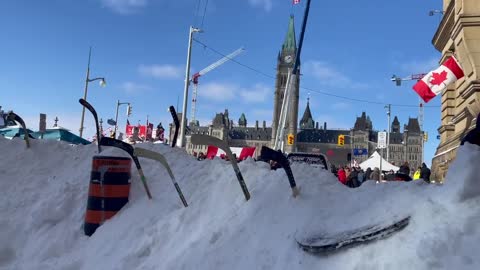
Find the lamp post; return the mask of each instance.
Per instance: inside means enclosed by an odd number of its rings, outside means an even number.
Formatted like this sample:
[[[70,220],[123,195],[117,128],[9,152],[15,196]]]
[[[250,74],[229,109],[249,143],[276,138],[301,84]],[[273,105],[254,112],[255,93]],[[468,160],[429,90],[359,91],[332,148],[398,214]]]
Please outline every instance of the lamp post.
[[[407,161],[408,161],[407,156],[408,139],[408,130],[405,126],[404,131],[404,143],[405,147],[404,156],[404,162]]]
[[[187,56],[187,60],[185,77],[184,94],[183,105],[181,122],[180,131],[180,137],[177,143],[177,146],[182,147],[185,139],[185,132],[186,120],[187,106],[188,92],[190,73],[191,52],[193,33],[198,32],[202,32],[199,28],[195,28],[192,26],[190,26],[189,36],[189,40]]]
[[[121,102],[118,100],[117,99],[116,114],[115,121],[114,134],[114,138],[116,138],[117,129],[118,125],[118,116],[119,106],[121,105],[128,104],[129,107],[130,105],[130,103],[128,102]],[[127,111],[127,115],[128,117],[131,112],[131,109],[130,109]]]
[[[391,123],[390,118],[391,120],[391,104],[389,104],[384,107],[387,109],[388,124],[387,137],[387,150],[386,159],[388,163],[389,161],[389,152],[390,136],[390,132],[391,126],[390,128]]]
[[[105,88],[106,82],[104,77],[99,77],[91,79],[89,78],[91,53],[91,48],[90,46],[88,61],[86,76],[84,92],[84,96],[83,99],[87,101],[88,83],[91,82],[99,80],[100,82],[100,86]],[[79,135],[81,138],[83,134],[84,124],[85,106],[82,106],[82,111],[80,127],[79,131]]]

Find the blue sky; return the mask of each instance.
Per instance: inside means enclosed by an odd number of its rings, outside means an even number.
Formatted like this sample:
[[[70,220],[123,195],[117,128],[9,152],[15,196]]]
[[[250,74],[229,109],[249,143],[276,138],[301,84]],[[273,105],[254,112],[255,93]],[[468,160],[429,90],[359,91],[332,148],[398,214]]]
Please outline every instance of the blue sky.
[[[21,115],[33,129],[38,129],[38,113],[47,113],[47,126],[53,125],[53,119],[58,116],[60,125],[78,133],[82,108],[78,102],[83,92],[89,45],[93,47],[91,70],[91,77],[106,76],[108,85],[101,89],[97,83],[90,83],[87,100],[95,106],[99,114],[104,120],[115,117],[116,100],[133,103],[133,112],[129,122],[145,121],[147,116],[156,124],[161,121],[165,125],[171,121],[166,108],[179,102],[181,110],[189,25],[195,25],[204,29],[194,37],[209,47],[193,42],[192,72],[198,71],[222,57],[212,50],[227,54],[243,46],[246,50],[236,60],[263,73],[259,73],[232,62],[228,63],[200,78],[197,117],[203,125],[209,123],[216,113],[228,108],[231,116],[236,122],[243,111],[246,115],[249,125],[254,125],[255,120],[271,122],[276,58],[285,37],[290,13],[294,14],[298,39],[306,0],[295,6],[288,0],[247,0],[231,1],[209,0],[205,15],[203,13],[207,0],[174,1],[158,0],[60,0],[40,1],[14,0],[0,3],[0,23],[2,31],[0,77],[0,105]],[[364,110],[373,119],[375,129],[382,130],[387,128],[387,118],[383,105],[359,102],[320,94],[326,93],[387,104],[392,103],[392,116],[397,115],[402,125],[411,117],[418,117],[418,107],[403,107],[394,105],[418,105],[418,97],[411,88],[414,82],[410,81],[398,88],[390,80],[393,73],[403,77],[413,74],[425,72],[437,66],[440,53],[433,48],[431,41],[442,15],[428,16],[430,10],[442,8],[442,1],[417,1],[413,0],[391,1],[370,0],[366,1],[346,0],[342,1],[312,1],[309,19],[301,59],[301,86],[312,90],[300,89],[300,118],[303,113],[308,95],[315,122],[327,122],[328,128],[350,128]],[[428,103],[425,109],[425,130],[430,134],[426,147],[426,159],[429,164],[439,142],[436,137],[440,121],[440,96]],[[87,113],[85,134],[90,138],[95,131],[92,118]],[[121,107],[119,119],[120,130],[124,130],[126,107]]]

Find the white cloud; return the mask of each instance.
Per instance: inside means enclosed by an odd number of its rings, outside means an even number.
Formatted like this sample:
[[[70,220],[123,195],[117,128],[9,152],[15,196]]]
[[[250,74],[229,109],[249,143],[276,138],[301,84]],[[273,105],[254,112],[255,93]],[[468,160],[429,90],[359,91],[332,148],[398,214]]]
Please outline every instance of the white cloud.
[[[356,82],[347,76],[343,73],[338,71],[327,63],[320,61],[309,61],[304,64],[303,68],[303,72],[314,77],[318,79],[320,84],[330,86],[345,88],[352,88],[356,89],[361,88],[367,88],[368,86],[367,84],[361,83]]]
[[[210,82],[212,83],[200,84],[198,87],[198,96],[207,99],[214,101],[230,101],[234,100],[241,101],[245,103],[261,103],[266,101],[270,94],[274,95],[273,94],[273,90],[266,86],[262,84],[256,84],[251,87],[247,88],[240,87],[235,84],[216,82]]]
[[[199,85],[198,94],[198,96],[215,101],[229,101],[235,98],[235,92],[236,92],[238,88],[236,85],[224,83],[220,83],[212,82],[214,83],[210,83]]]
[[[343,110],[351,108],[351,104],[349,103],[342,102],[339,102],[335,103],[331,105],[332,109],[337,110]]]
[[[256,103],[265,102],[268,97],[273,93],[273,90],[266,86],[262,84],[256,84],[251,88],[247,89],[245,88],[240,89],[239,93],[245,102],[254,103]]]
[[[125,82],[119,87],[127,93],[129,94],[136,93],[149,90],[153,89],[151,87],[146,85],[140,84],[133,82]]]
[[[254,7],[262,8],[266,11],[268,12],[269,11],[272,9],[272,0],[248,0],[249,4],[253,6]]]
[[[140,65],[139,70],[138,68],[139,73],[145,76],[147,76],[157,78],[168,78],[170,79],[181,78],[183,74],[183,70],[180,66],[168,65],[169,64],[161,65],[157,65],[153,64],[155,65]]]
[[[148,0],[101,0],[102,4],[113,11],[117,13],[126,15],[127,14],[131,14],[136,12],[140,9],[146,7],[147,3],[148,5]]]
[[[439,58],[429,58],[431,59],[423,60],[416,60],[408,62],[402,63],[400,66],[402,71],[406,73],[408,74],[406,76],[414,74],[423,73],[427,73],[435,68],[439,66],[438,59]]]

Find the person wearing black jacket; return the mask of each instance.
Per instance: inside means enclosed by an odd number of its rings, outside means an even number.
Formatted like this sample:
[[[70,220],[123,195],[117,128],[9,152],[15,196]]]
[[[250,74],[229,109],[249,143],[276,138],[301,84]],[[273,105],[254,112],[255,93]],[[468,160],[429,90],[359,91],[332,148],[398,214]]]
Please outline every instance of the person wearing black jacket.
[[[401,173],[406,174],[404,175],[409,175],[410,173],[410,169],[408,163],[409,162],[406,162],[400,167],[398,172]]]
[[[478,116],[477,114],[476,122],[476,125],[475,129],[471,130],[463,139],[462,138],[461,145],[464,145],[465,142],[470,142],[468,143],[479,145],[480,147],[480,112]]]
[[[422,163],[421,173],[420,174],[420,178],[421,178],[425,181],[429,183],[430,183],[430,176],[431,172],[429,168],[427,167],[425,163]]]

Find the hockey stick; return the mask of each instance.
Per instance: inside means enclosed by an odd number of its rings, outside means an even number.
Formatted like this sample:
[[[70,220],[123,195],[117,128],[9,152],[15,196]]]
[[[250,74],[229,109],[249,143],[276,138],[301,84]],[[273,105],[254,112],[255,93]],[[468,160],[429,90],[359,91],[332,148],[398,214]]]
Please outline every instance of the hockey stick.
[[[157,152],[156,152],[141,148],[135,148],[134,153],[136,156],[141,157],[152,159],[157,161],[161,163],[166,169],[169,174],[173,184],[184,206],[187,207],[188,205],[182,191],[181,190],[175,178],[171,169],[164,156]]]
[[[169,110],[173,119],[175,125],[175,129],[174,136],[172,140],[172,144],[171,147],[175,147],[179,131],[180,125],[178,117],[174,107],[170,105]]]
[[[101,136],[99,128],[98,117],[96,111],[90,103],[83,99],[79,99],[79,103],[89,110],[92,114],[94,118],[96,126],[97,138],[98,151],[99,153],[101,152],[100,139]],[[81,127],[82,129],[84,128],[82,127]]]
[[[24,139],[26,143],[28,149],[30,147],[29,138],[29,134],[27,130],[26,125],[23,119],[19,116],[13,112],[9,112],[8,116],[6,117],[10,120],[12,120],[18,122],[22,126],[24,133]]]
[[[134,154],[134,150],[133,146],[129,144],[119,140],[107,137],[102,137],[99,143],[99,145],[116,147],[121,149],[125,151],[130,155],[134,162],[136,166],[145,190],[149,199],[152,199],[152,197],[146,181],[146,179],[142,170],[140,163],[138,159]]]
[[[292,192],[293,197],[295,197],[299,195],[299,190],[296,184],[288,159],[281,152],[277,151],[274,150],[265,146],[262,146],[261,151],[261,158],[268,161],[272,160],[278,162],[284,169],[287,175]]]
[[[211,145],[219,148],[223,150],[227,155],[230,160],[235,173],[243,192],[246,200],[248,201],[250,198],[250,194],[247,187],[242,175],[239,169],[236,159],[233,155],[230,149],[226,143],[218,138],[207,135],[197,134],[193,134],[191,137],[191,143],[198,145]]]

